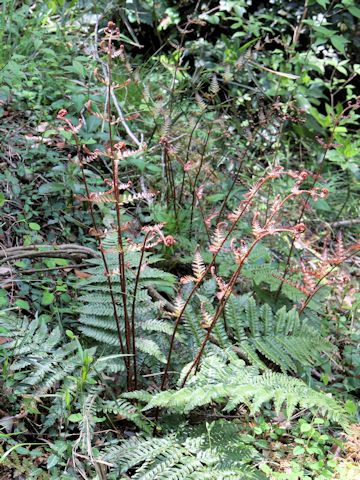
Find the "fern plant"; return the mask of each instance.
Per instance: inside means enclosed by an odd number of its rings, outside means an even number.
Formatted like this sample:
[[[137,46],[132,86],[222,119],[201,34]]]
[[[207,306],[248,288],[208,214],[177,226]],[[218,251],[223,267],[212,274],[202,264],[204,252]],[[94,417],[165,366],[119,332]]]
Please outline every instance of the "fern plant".
[[[303,369],[320,363],[322,353],[329,351],[332,347],[329,341],[324,338],[309,323],[306,318],[300,319],[298,312],[295,308],[287,311],[285,305],[274,314],[270,306],[266,303],[259,308],[253,297],[240,297],[232,296],[227,305],[226,312],[226,321],[231,335],[234,339],[241,353],[248,359],[249,363],[256,365],[262,369],[267,369],[266,360],[280,367],[283,372],[287,371],[300,373]]]
[[[0,324],[4,329],[8,340],[3,347],[8,360],[6,375],[17,375],[16,389],[18,393],[32,393],[39,396],[45,394],[67,378],[71,376],[79,376],[79,385],[82,377],[81,370],[84,366],[84,359],[91,361],[92,356],[95,352],[95,348],[83,351],[81,356],[78,349],[79,345],[76,340],[64,342],[65,337],[62,333],[60,327],[56,327],[50,332],[48,326],[37,317],[32,321],[11,316],[11,324],[6,316],[0,316]]]
[[[298,311],[294,306],[290,311],[284,306],[274,312],[270,305],[266,304],[259,306],[250,293],[242,295],[232,294],[229,299],[225,308],[223,319],[217,323],[212,332],[207,351],[215,353],[224,349],[233,350],[250,364],[254,365],[263,370],[271,367],[280,368],[283,372],[302,373],[310,367],[321,363],[321,355],[329,351],[333,347],[305,317],[300,318]],[[190,361],[203,341],[214,313],[213,300],[216,293],[216,282],[212,279],[203,283],[184,314],[183,321],[179,331],[186,339],[186,343],[183,347],[179,344],[178,349],[183,349],[184,358]],[[182,294],[186,297],[187,285]]]
[[[21,438],[47,433],[45,455],[52,479],[64,478],[205,479],[265,479],[258,466],[265,461],[253,442],[250,447],[242,436],[244,424],[250,425],[248,412],[275,420],[270,407],[289,418],[300,408],[305,415],[321,415],[346,427],[346,410],[330,395],[312,388],[311,371],[332,346],[309,320],[309,315],[321,313],[322,286],[329,280],[332,267],[348,258],[341,241],[336,256],[314,260],[312,269],[302,268],[304,284],[293,281],[289,255],[283,276],[262,242],[290,234],[292,247],[306,228],[302,221],[308,201],[326,197],[328,190],[318,187],[319,172],[284,170],[279,166],[278,133],[301,112],[296,106],[277,101],[270,106],[273,90],[263,99],[234,101],[234,110],[245,101],[251,110],[257,105],[257,121],[240,119],[239,128],[251,128],[243,142],[235,133],[231,115],[232,91],[238,100],[238,79],[231,81],[243,67],[262,67],[254,61],[268,42],[281,43],[279,38],[246,42],[232,72],[230,64],[235,62],[229,48],[222,82],[220,61],[213,72],[198,67],[190,88],[194,105],[174,101],[176,94],[189,95],[186,85],[189,72],[185,51],[185,36],[208,15],[197,12],[198,5],[185,26],[180,26],[181,40],[173,58],[159,57],[169,74],[158,85],[153,99],[141,81],[142,69],[133,71],[121,42],[128,39],[111,20],[101,31],[102,41],[94,53],[100,63],[93,76],[104,86],[104,99],[94,90],[77,123],[63,107],[58,113],[67,141],[72,136],[72,171],[81,177],[82,187],[76,187],[75,201],[86,203],[93,224],[88,233],[98,241],[98,258],[89,261],[85,279],[79,283],[79,318],[70,320],[78,336],[64,329],[68,319],[60,317],[58,326],[38,319],[0,318],[0,325],[5,331],[3,372],[7,391],[16,401],[11,413],[22,420],[21,428],[12,433]],[[162,256],[154,254],[156,247],[172,247],[176,240],[163,231],[180,235],[180,247],[165,268],[184,275],[178,284],[174,275],[159,268]],[[256,179],[248,190],[235,187],[243,181],[241,170],[248,151],[257,162]],[[156,194],[147,186],[149,172],[164,178],[158,186],[152,177],[150,185],[162,189],[160,207],[150,208]],[[301,199],[301,214],[296,223],[287,221],[287,215]],[[196,249],[190,276],[185,259],[196,242],[200,244]],[[19,463],[11,448],[5,453],[13,470]],[[293,81],[295,75],[264,68],[268,72]],[[319,140],[326,150],[338,147],[332,133],[328,144]],[[94,142],[89,136],[98,121],[102,129]],[[132,170],[140,157],[141,174],[137,179]],[[123,104],[132,96],[139,97],[129,110]],[[147,225],[161,216],[171,224]],[[116,58],[123,64],[121,73],[112,69]],[[106,185],[102,191],[91,191],[99,182]],[[208,239],[205,261],[200,252]],[[138,118],[138,133],[129,123]],[[224,146],[227,151],[221,160],[217,154]],[[307,8],[296,31],[301,32]],[[2,425],[10,425],[7,411]],[[338,117],[352,110],[349,104]],[[269,300],[264,304],[264,283]],[[136,36],[128,21],[129,35]],[[212,418],[231,417],[232,422]],[[158,28],[166,27],[166,16]],[[37,418],[24,417],[34,411]],[[77,59],[70,68],[78,70]],[[282,90],[290,82],[277,85]],[[271,168],[260,172],[266,163]],[[212,154],[217,161],[207,161]],[[309,378],[309,384],[299,378]]]
[[[323,415],[336,422],[346,425],[347,417],[345,410],[332,396],[311,388],[301,380],[287,375],[266,370],[262,373],[255,366],[246,366],[245,362],[232,353],[223,352],[223,355],[212,355],[205,358],[198,373],[190,378],[188,386],[179,389],[161,392],[153,396],[147,392],[130,392],[123,395],[127,398],[135,398],[148,402],[144,410],[150,410],[156,407],[161,407],[172,411],[186,414],[197,408],[216,403],[227,412],[232,411],[244,404],[248,406],[252,414],[257,413],[264,403],[272,401],[276,412],[284,411],[289,419],[298,405],[303,409],[309,409],[312,413]],[[183,374],[184,376],[188,367],[185,367]]]
[[[150,423],[138,410],[135,406],[124,400],[110,400],[106,398],[106,393],[101,385],[102,375],[113,374],[123,369],[123,364],[119,355],[102,357],[96,354],[96,348],[83,349],[77,337],[71,332],[66,332],[72,340],[66,342],[66,337],[58,326],[49,333],[48,326],[37,318],[32,321],[11,317],[11,327],[7,317],[0,315],[0,326],[5,330],[7,341],[3,347],[4,354],[8,359],[4,367],[4,379],[11,379],[10,385],[15,384],[11,389],[17,396],[31,398],[37,403],[47,394],[56,390],[57,393],[44,421],[44,429],[49,428],[61,417],[65,418],[70,412],[79,409],[83,422],[93,423],[90,417],[103,415],[110,416],[129,421],[145,432],[150,431]]]
[[[251,464],[261,460],[261,456],[256,449],[242,441],[240,433],[240,426],[235,423],[220,420],[212,423],[210,429],[206,430],[204,426],[193,428],[186,426],[186,435],[183,426],[183,433],[179,428],[177,433],[170,433],[161,438],[147,438],[139,436],[123,442],[119,445],[107,448],[101,458],[113,465],[108,478],[115,479],[127,472],[133,472],[131,478],[139,480],[179,480],[186,479],[233,480],[237,479],[250,480],[266,480],[264,474]]]
[[[148,290],[153,291],[155,284],[158,291],[172,294],[175,282],[175,276],[154,267],[153,264],[161,260],[160,256],[145,252],[136,292],[135,328],[137,332],[136,345],[139,355],[137,360],[141,367],[153,368],[165,362],[166,344],[166,339],[172,332],[171,322],[163,317],[161,301],[152,299]],[[109,290],[106,276],[104,275],[102,259],[94,259],[89,262],[88,277],[78,285],[81,292],[79,312],[80,314],[78,328],[82,335],[90,338],[97,344],[102,344],[109,355],[118,353],[118,341],[117,326],[114,321],[113,304]],[[134,292],[137,272],[141,253],[131,249],[131,244],[125,248],[125,259],[127,266],[126,272],[128,292]],[[104,249],[110,272],[116,278],[117,256],[114,252],[116,245],[116,239],[109,234],[103,242]],[[123,311],[120,293],[121,284],[114,282],[113,291],[116,296],[116,305],[121,325],[121,332],[124,333]],[[129,295],[129,299],[133,300],[133,295]]]

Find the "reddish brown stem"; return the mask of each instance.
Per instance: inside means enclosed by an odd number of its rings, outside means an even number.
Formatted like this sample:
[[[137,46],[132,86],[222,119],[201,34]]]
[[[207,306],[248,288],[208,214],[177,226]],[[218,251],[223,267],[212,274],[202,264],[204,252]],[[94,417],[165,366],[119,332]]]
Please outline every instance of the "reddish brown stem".
[[[125,271],[125,261],[122,236],[119,183],[118,160],[116,161],[112,135],[111,114],[111,99],[112,77],[112,58],[113,40],[111,32],[108,39],[108,74],[107,97],[108,95],[107,109],[109,136],[113,175],[114,191],[116,210],[117,226],[118,248],[118,257],[120,281],[124,317],[126,346],[127,353],[130,354],[131,350],[131,332],[127,304],[126,278]],[[127,371],[127,382],[128,390],[132,390],[132,374],[129,359],[129,367]]]
[[[222,221],[222,217],[226,207],[228,199],[229,199],[230,195],[234,188],[238,179],[244,160],[249,156],[250,152],[249,150],[246,150],[245,153],[241,159],[237,170],[236,170],[233,181],[224,199],[219,213],[217,218],[219,223],[220,222]],[[255,132],[253,138],[255,138],[260,128],[259,126],[258,128]]]
[[[192,187],[193,192],[192,193],[192,201],[190,219],[189,234],[190,238],[192,235],[192,231],[193,217],[194,211],[197,195],[196,193],[197,181],[201,172],[204,160],[206,148],[208,144],[209,139],[212,127],[210,127],[207,134],[206,141],[205,141],[202,153],[199,167],[197,172],[196,173],[194,181]]]
[[[107,279],[113,310],[114,316],[116,324],[121,353],[125,356],[125,351],[121,331],[120,320],[117,311],[115,298],[112,284],[110,272],[105,254],[103,250],[100,238],[97,235],[99,249],[102,259],[104,265],[105,273]],[[72,126],[71,122],[64,118],[64,120],[69,126],[75,140],[82,178],[86,193],[86,197],[90,199],[90,192],[85,174],[82,160],[82,156],[81,147],[77,136]],[[93,207],[93,206],[90,200],[89,205],[90,213],[93,225],[96,232],[99,232]],[[128,357],[124,356],[124,361],[127,372],[129,369],[129,362]]]
[[[202,283],[206,276],[214,265],[217,257],[222,248],[231,235],[235,229],[239,221],[240,220],[250,204],[252,200],[254,195],[258,192],[265,182],[262,182],[256,189],[253,193],[252,197],[246,202],[243,208],[237,218],[232,225],[227,234],[221,243],[218,250],[213,254],[213,257],[210,263],[206,268],[202,276],[196,284],[195,284],[183,306],[175,322],[168,353],[167,361],[164,372],[160,389],[163,390],[166,384],[168,373],[170,366],[171,357],[174,345],[175,336],[184,312],[188,305],[191,299],[198,289]]]
[[[190,148],[193,136],[196,129],[201,120],[203,113],[201,113],[201,114],[198,119],[197,119],[193,128],[190,134],[189,141],[187,147],[186,159],[185,163],[187,163],[189,160]],[[180,193],[179,200],[180,204],[182,201],[183,193],[184,189],[184,185],[185,175],[183,177]]]
[[[349,104],[335,119],[333,128],[331,132],[330,139],[326,146],[311,188],[314,188],[320,175],[322,171],[323,166],[325,162],[327,154],[333,142],[335,130],[339,123],[341,119],[349,110],[355,107],[356,109],[357,102],[355,105]],[[282,280],[276,293],[275,298],[275,302],[277,302],[281,293],[283,286],[290,269],[290,262],[294,250],[295,240],[294,238],[291,243],[290,249],[287,257],[283,274]],[[311,195],[308,195],[301,210],[300,214],[298,218],[297,223],[301,223],[305,211],[307,202]]]
[[[264,238],[281,232],[286,229],[280,228],[278,230],[272,233],[266,233],[256,238],[253,242],[248,249],[246,253],[241,260],[238,267],[232,276],[222,298],[221,299],[209,328],[205,337],[194,360],[192,364],[188,370],[182,382],[181,387],[183,387],[188,379],[191,372],[194,368],[197,370],[199,364],[205,347],[209,340],[212,332],[230,297],[233,291],[235,286],[244,264],[254,248],[258,242]],[[270,221],[270,220],[268,220],[264,227],[265,230]]]
[[[146,246],[147,240],[150,233],[151,232],[147,232],[144,239],[143,245],[141,250],[141,254],[136,275],[134,289],[133,294],[133,298],[131,312],[131,319],[132,341],[133,367],[134,379],[134,389],[137,390],[137,361],[136,340],[135,317],[136,299],[137,291],[140,279],[141,269],[144,257]]]
[[[203,224],[204,224],[205,229],[209,242],[210,240],[210,235],[209,230],[206,223],[205,212],[200,200],[201,200],[196,192],[195,193],[196,197],[198,201],[199,208]],[[186,174],[187,175],[189,183],[192,189],[194,190],[194,186],[192,182],[191,177],[188,172],[186,172],[184,168],[185,166],[183,162],[177,154],[176,158],[183,168],[184,170],[183,177],[184,179]]]
[[[214,315],[214,317],[204,339],[192,364],[186,374],[182,382],[181,387],[184,387],[187,381],[192,370],[197,367],[201,359],[204,349],[210,338],[212,331],[216,324],[218,319],[222,313],[233,290],[235,286],[237,280],[241,272],[243,266],[246,260],[255,246],[263,237],[257,239],[252,243],[243,259],[236,270],[233,274],[231,278],[228,286],[226,292],[222,298]]]
[[[171,159],[165,147],[164,148],[164,154],[165,170],[167,181],[168,189],[167,187],[167,192],[168,199],[168,207],[170,207],[170,203],[172,203],[175,217],[176,221],[178,215],[177,208],[176,193],[174,177],[173,171],[171,163]]]
[[[318,280],[313,290],[307,297],[302,304],[302,305],[299,311],[299,316],[301,316],[308,305],[313,298],[319,290],[325,286],[326,285],[320,285],[323,280],[330,275],[330,273],[340,265],[336,264]],[[356,253],[352,253],[343,259],[341,263],[343,263],[354,255]]]

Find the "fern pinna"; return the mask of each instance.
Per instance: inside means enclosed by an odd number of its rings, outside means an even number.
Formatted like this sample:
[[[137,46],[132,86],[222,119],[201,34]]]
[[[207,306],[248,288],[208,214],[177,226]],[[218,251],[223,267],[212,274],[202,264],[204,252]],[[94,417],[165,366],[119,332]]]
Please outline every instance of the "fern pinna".
[[[18,380],[16,388],[18,393],[33,393],[38,396],[46,394],[59,384],[64,382],[68,377],[73,375],[81,377],[80,373],[84,364],[78,350],[79,344],[74,340],[65,342],[60,327],[56,327],[50,331],[46,323],[37,317],[31,321],[25,318],[21,319],[11,316],[11,329],[6,317],[0,316],[0,326],[4,327],[9,341],[3,347],[6,353],[11,359],[7,368],[9,375],[17,374]],[[95,348],[82,352],[89,357],[95,353]]]

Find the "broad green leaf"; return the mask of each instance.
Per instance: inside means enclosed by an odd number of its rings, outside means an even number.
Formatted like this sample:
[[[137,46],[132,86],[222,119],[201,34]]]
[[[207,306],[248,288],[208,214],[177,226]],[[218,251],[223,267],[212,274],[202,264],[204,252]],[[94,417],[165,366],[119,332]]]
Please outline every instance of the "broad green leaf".
[[[47,290],[46,289],[43,293],[42,300],[42,305],[46,306],[52,304],[55,298],[55,295],[49,291]]]
[[[83,417],[81,413],[75,413],[77,414],[72,414],[68,417],[68,421],[75,423],[77,423],[81,421]]]
[[[39,195],[45,195],[51,193],[63,192],[64,190],[64,184],[60,183],[50,182],[51,183],[46,183],[40,186],[38,190]]]
[[[20,299],[18,299],[17,301],[16,299],[15,305],[22,309],[30,311],[30,306],[28,302],[24,300]]]
[[[348,42],[348,41],[345,37],[337,35],[333,36],[330,38],[332,45],[341,53],[345,55],[345,46]]]
[[[72,63],[73,68],[74,72],[78,74],[83,77],[86,75],[86,70],[82,64],[78,61],[74,60]]]
[[[307,23],[313,26],[314,30],[326,38],[330,38],[335,35],[336,35],[336,31],[334,30],[329,29],[325,27],[317,25],[314,25],[312,21],[306,20],[305,19],[304,23]]]
[[[355,6],[351,6],[350,8],[349,6],[349,12],[354,16],[358,18],[360,18],[360,8],[359,8]]]
[[[47,462],[47,468],[50,469],[54,467],[59,461],[60,460],[58,456],[53,454],[49,456]]]
[[[309,432],[312,428],[311,424],[307,423],[303,423],[302,425],[301,423],[300,431],[303,433]]]
[[[316,4],[317,3],[322,7],[325,9],[326,9],[329,2],[329,0],[316,0]]]
[[[38,223],[32,222],[31,221],[28,225],[31,230],[36,231],[40,231],[41,227]]]
[[[293,453],[296,456],[301,455],[305,453],[305,451],[304,447],[300,446],[298,446],[294,448]]]

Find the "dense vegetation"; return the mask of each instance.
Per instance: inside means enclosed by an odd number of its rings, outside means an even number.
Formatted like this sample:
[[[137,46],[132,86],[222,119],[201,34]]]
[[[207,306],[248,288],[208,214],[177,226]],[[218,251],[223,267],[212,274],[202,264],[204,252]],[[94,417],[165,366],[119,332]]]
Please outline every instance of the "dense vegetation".
[[[357,289],[359,215],[358,202],[360,143],[357,126],[360,110],[359,83],[360,9],[354,0],[307,0],[256,2],[242,0],[198,1],[145,0],[129,1],[3,0],[0,12],[0,165],[1,192],[0,257],[0,479],[287,479],[360,479],[360,425],[359,295]]]

